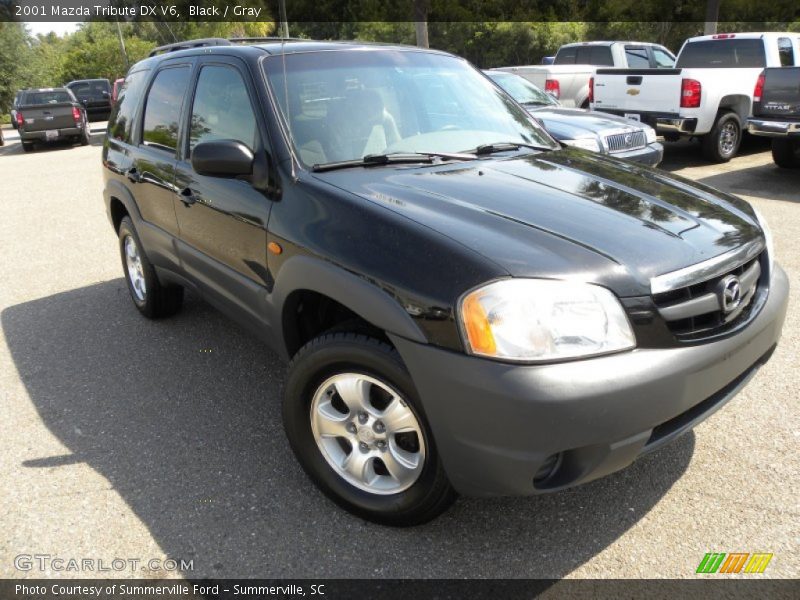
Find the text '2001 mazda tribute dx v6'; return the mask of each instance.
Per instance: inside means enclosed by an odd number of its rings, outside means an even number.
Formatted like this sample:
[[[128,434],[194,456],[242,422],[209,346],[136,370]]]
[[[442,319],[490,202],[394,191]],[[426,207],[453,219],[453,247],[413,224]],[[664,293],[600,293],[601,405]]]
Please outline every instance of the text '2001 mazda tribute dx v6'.
[[[770,355],[778,341],[787,306],[788,280],[773,258],[766,224],[744,200],[662,172],[556,143],[517,103],[464,60],[442,52],[414,48],[303,41],[245,44],[215,39],[163,47],[130,70],[110,122],[103,154],[106,208],[118,236],[124,272],[134,304],[146,317],[163,317],[178,310],[186,286],[257,333],[290,363],[283,404],[285,432],[299,461],[321,490],[350,512],[384,523],[412,525],[435,517],[460,493],[476,495],[530,494],[561,489],[611,473],[677,437],[727,402]]]

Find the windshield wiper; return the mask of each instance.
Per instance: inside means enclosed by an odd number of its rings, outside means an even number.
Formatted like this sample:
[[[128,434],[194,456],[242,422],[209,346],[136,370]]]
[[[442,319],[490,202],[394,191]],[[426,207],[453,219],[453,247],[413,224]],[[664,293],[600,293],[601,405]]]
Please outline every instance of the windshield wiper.
[[[367,155],[360,159],[342,161],[318,164],[313,165],[312,171],[318,172],[357,167],[378,166],[392,164],[417,163],[433,163],[435,158],[450,160],[474,160],[476,155],[468,153],[424,152],[411,152],[409,153],[399,152],[393,153],[381,154],[373,154]]]
[[[528,148],[536,150],[549,151],[554,149],[548,146],[531,144],[520,142],[498,142],[496,143],[486,144],[480,145],[473,150],[466,151],[479,156],[513,150],[517,150],[521,148]]]

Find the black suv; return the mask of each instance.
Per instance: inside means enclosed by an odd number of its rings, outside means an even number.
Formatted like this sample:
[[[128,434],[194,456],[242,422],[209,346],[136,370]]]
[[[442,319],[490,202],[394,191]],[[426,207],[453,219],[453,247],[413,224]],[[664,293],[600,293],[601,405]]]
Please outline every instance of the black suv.
[[[112,107],[112,91],[111,84],[108,79],[87,79],[85,80],[75,80],[68,83],[64,86],[71,90],[84,107],[90,120],[106,120],[110,115]]]
[[[175,314],[187,286],[262,338],[289,363],[283,408],[286,435],[299,461],[318,486],[341,506],[366,518],[389,524],[413,524],[434,518],[460,493],[475,495],[533,494],[561,489],[611,473],[679,436],[726,403],[770,356],[780,336],[788,299],[787,276],[773,261],[768,230],[753,208],[741,199],[653,169],[558,144],[517,103],[464,60],[443,52],[407,47],[307,41],[267,41],[251,44],[212,39],[162,47],[130,70],[111,120],[103,153],[106,207],[119,241],[123,268],[134,304],[149,319]]]

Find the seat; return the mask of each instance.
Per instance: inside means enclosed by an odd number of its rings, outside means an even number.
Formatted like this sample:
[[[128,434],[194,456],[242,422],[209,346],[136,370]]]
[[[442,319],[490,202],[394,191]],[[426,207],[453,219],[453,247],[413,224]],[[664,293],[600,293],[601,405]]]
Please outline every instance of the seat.
[[[330,103],[328,110],[329,149],[328,154],[330,160],[342,160],[357,159],[369,154],[375,154],[385,152],[387,148],[400,140],[400,135],[395,120],[385,108],[381,96],[377,91],[369,89],[347,90],[345,97]]]

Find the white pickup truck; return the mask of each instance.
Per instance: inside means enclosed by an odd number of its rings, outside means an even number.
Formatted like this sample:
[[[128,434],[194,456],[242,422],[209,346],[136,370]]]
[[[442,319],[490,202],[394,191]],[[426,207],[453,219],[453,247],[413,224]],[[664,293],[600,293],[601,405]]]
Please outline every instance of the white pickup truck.
[[[564,107],[573,107],[588,108],[590,103],[590,80],[598,68],[611,67],[639,69],[644,68],[670,68],[674,66],[675,56],[666,48],[658,44],[624,41],[596,41],[565,44],[557,51],[552,65],[544,65],[501,67],[494,70],[509,71],[521,76],[540,88],[552,94]]]
[[[669,141],[675,141],[681,136],[700,137],[706,159],[715,162],[726,162],[737,154],[747,119],[752,115],[753,95],[759,76],[765,67],[800,65],[800,33],[729,33],[689,38],[679,52],[674,69],[598,69],[593,80],[593,109],[640,120],[651,125]]]

